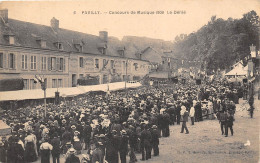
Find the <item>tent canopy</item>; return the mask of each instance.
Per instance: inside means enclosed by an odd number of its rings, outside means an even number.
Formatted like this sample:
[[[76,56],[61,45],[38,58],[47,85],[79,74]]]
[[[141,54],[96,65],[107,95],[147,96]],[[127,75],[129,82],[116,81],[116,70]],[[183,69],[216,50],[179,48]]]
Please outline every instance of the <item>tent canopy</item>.
[[[11,134],[11,127],[6,124],[1,120],[0,121],[0,136],[8,135]]]
[[[107,92],[108,90],[113,91],[126,88],[125,87],[125,82],[119,82],[115,83],[103,84],[99,85],[83,86],[64,88],[58,88],[59,93],[60,91],[60,96],[65,97],[75,96],[78,95],[86,93],[92,91],[102,91]],[[41,99],[45,96],[43,90],[39,89],[35,89],[33,90],[26,90],[12,91],[0,92],[0,101],[9,101],[16,100],[35,99]],[[57,88],[47,88],[46,91],[46,98],[53,98],[55,97],[55,93],[57,90]],[[137,82],[138,83],[126,83],[126,87],[129,88],[133,88],[142,86],[141,85],[141,84]]]
[[[248,66],[242,67],[243,66],[238,66],[236,67],[224,75],[227,76],[247,76]]]

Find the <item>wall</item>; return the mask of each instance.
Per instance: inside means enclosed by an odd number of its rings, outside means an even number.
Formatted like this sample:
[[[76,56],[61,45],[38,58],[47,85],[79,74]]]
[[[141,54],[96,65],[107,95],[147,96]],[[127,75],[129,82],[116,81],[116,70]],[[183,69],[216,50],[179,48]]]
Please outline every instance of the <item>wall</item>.
[[[3,68],[0,68],[0,79],[15,78],[22,78],[29,83],[24,89],[39,89],[41,88],[40,84],[33,84],[33,80],[37,74],[38,75],[47,78],[47,88],[52,88],[52,79],[62,79],[60,87],[69,87],[68,82],[68,70],[69,54],[67,53],[57,51],[57,52],[39,49],[25,48],[20,47],[0,46],[0,51],[3,55]],[[56,58],[56,62],[55,65],[55,69],[51,70],[49,65],[50,63],[51,57]],[[9,54],[14,54],[14,68],[10,68],[9,61],[10,61]],[[57,70],[58,65],[57,58],[62,58],[63,62],[62,67],[59,66],[58,68],[61,68],[61,70]],[[36,56],[36,62],[31,67],[31,58],[33,55],[33,61]],[[45,62],[42,61],[42,57],[46,57]],[[24,61],[22,61],[23,55],[24,57]],[[26,58],[27,55],[27,61]]]

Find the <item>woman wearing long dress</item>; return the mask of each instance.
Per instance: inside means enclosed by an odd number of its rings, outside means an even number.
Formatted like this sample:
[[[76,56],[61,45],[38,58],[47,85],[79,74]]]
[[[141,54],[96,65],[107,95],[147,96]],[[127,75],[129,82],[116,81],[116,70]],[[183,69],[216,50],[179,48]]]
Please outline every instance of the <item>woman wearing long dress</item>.
[[[77,152],[75,153],[80,154],[82,149],[81,142],[79,136],[80,132],[79,131],[75,131],[74,133],[73,142],[73,146]]]
[[[53,147],[52,145],[48,143],[48,139],[46,139],[45,138],[44,143],[42,143],[40,147],[41,155],[41,163],[50,163],[50,153],[53,148]]]
[[[7,163],[23,163],[24,161],[24,150],[21,144],[19,144],[19,139],[16,137],[14,137],[14,140],[10,142],[9,143],[8,149],[7,153],[8,153]]]
[[[32,162],[36,161],[38,156],[36,144],[36,136],[34,134],[33,135],[31,131],[26,132],[28,133],[27,137],[25,139],[25,161],[28,162]]]

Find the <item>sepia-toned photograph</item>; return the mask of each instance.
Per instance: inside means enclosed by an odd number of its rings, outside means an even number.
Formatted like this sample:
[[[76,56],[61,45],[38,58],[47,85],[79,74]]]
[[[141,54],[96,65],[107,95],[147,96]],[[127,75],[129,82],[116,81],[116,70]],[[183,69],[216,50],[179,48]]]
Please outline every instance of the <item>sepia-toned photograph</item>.
[[[109,0],[105,0],[9,1],[0,0],[0,163],[148,163],[260,163],[260,12],[260,0]]]

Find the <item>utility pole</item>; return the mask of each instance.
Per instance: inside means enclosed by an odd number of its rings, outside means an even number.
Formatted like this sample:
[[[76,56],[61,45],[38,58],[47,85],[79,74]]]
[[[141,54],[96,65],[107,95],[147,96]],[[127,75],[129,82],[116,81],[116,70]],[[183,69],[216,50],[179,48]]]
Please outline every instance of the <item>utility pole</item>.
[[[47,110],[46,105],[46,87],[47,79],[44,79],[44,82],[41,82],[41,87],[44,92],[44,116],[46,119],[46,114]]]
[[[125,68],[126,66],[126,71],[125,84],[125,92],[127,96],[127,90],[126,86],[128,75],[127,77],[127,72],[128,62],[128,58],[126,61],[126,65]]]

